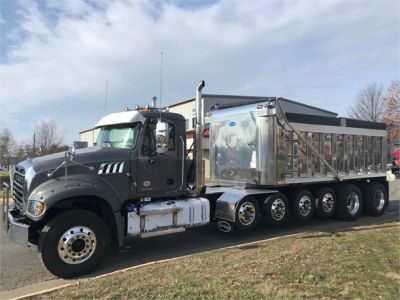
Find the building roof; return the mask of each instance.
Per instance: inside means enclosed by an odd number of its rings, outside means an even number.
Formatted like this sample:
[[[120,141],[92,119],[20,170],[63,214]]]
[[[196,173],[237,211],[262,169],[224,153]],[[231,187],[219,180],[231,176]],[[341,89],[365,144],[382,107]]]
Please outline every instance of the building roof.
[[[87,129],[79,132],[79,134],[84,134],[82,133],[90,132],[94,130],[94,128],[90,128],[92,129]]]
[[[264,101],[267,99],[277,98],[276,97],[272,97],[250,96],[231,95],[211,94],[203,94],[204,99],[205,98],[222,98],[239,99],[260,100],[260,102]],[[334,112],[323,109],[299,102],[285,98],[277,97],[284,101],[295,104],[305,107],[321,111],[322,112],[331,114],[337,116],[338,114]],[[195,100],[195,98],[190,98],[188,99],[182,100],[174,103],[170,105],[167,106],[169,107],[175,107]],[[253,103],[257,101],[252,101]]]

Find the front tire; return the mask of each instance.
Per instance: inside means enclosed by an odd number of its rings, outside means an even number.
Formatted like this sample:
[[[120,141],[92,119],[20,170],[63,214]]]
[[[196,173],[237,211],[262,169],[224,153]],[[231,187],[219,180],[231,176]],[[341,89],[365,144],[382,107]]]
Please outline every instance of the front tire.
[[[39,249],[43,263],[48,270],[53,274],[62,278],[69,278],[89,273],[98,265],[105,254],[109,251],[110,245],[110,234],[107,226],[101,218],[95,214],[89,211],[80,209],[75,209],[60,214],[50,221],[42,230],[39,243]]]

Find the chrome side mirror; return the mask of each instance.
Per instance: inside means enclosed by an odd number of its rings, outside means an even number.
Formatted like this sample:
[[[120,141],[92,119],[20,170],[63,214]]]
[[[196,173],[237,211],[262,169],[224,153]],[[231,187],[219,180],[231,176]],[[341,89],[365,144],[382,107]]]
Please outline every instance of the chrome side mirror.
[[[156,152],[160,154],[163,154],[168,152],[169,139],[168,124],[169,123],[159,121],[156,125]]]

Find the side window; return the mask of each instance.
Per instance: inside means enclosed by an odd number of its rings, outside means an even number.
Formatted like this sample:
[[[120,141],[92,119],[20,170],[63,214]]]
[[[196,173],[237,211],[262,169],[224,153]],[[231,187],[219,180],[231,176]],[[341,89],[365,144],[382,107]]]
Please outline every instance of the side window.
[[[156,148],[156,142],[155,135],[156,123],[152,121],[147,124],[145,131],[145,134],[142,145],[142,149],[141,150],[143,155],[148,156],[152,156],[155,154]]]

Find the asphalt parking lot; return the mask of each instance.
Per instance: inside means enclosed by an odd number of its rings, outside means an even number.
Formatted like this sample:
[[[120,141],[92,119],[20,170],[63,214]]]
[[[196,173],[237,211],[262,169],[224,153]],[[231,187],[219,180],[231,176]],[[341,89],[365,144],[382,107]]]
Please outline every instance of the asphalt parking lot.
[[[131,246],[116,253],[111,254],[95,272],[86,277],[90,277],[153,261],[206,251],[258,240],[302,232],[319,231],[331,232],[349,230],[353,227],[365,225],[381,224],[399,220],[400,204],[400,180],[397,180],[390,185],[390,206],[384,215],[378,218],[364,216],[353,222],[345,222],[334,219],[325,220],[316,218],[306,225],[297,223],[292,221],[278,229],[272,229],[261,226],[255,233],[245,234],[225,235],[217,231],[214,224],[203,227],[192,229],[180,234],[137,240]],[[54,279],[56,278],[43,267],[35,247],[27,248],[11,244],[2,226],[0,232],[0,292],[16,289],[21,287]]]

